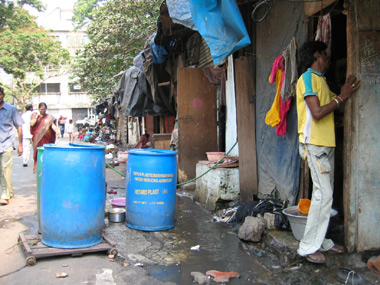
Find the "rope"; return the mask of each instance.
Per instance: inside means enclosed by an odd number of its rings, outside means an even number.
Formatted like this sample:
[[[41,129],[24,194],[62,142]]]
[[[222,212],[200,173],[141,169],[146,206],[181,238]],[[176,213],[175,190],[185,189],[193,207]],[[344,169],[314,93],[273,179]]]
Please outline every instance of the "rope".
[[[227,153],[219,160],[215,163],[215,165],[205,172],[199,176],[185,182],[180,183],[176,185],[177,187],[180,186],[187,184],[196,180],[202,177],[206,174],[213,169],[222,162],[225,157],[231,152],[238,142],[237,140],[235,143]],[[124,177],[126,177],[126,175],[120,172],[111,166],[110,164],[106,163],[106,166],[113,170],[119,174]]]

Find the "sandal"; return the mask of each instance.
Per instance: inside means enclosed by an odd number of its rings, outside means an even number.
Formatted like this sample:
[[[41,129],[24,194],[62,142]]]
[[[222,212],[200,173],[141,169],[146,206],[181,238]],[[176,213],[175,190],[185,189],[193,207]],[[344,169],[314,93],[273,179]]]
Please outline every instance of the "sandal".
[[[343,283],[348,284],[362,285],[363,284],[371,284],[370,282],[365,279],[358,273],[353,270],[346,268],[339,268],[337,272],[337,280]]]
[[[318,251],[312,254],[310,254],[306,256],[306,260],[312,263],[321,264],[325,263],[325,256],[320,252]]]
[[[340,245],[334,245],[333,247],[328,250],[328,252],[339,254],[343,254],[344,252],[344,247]]]

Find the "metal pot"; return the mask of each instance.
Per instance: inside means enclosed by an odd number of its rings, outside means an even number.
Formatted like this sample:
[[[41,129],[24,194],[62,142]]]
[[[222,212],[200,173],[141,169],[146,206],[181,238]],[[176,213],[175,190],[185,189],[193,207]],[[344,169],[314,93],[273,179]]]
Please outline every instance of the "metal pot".
[[[108,211],[108,220],[111,222],[117,223],[122,222],[125,220],[125,214],[126,210],[123,208],[113,208]]]

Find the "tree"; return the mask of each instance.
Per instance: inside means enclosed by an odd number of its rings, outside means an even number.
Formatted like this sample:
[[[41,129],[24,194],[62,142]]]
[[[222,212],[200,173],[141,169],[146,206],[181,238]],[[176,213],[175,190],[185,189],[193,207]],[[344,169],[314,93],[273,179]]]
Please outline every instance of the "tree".
[[[20,108],[24,107],[31,100],[35,87],[41,84],[46,78],[46,70],[50,70],[49,75],[54,76],[61,72],[61,67],[69,62],[70,57],[68,51],[62,48],[60,43],[56,41],[42,28],[38,27],[32,16],[24,9],[20,6],[26,3],[31,4],[38,9],[42,9],[39,1],[1,1],[0,14],[1,18],[0,29],[0,65],[3,70],[12,77],[12,81],[3,84],[5,87],[7,95],[13,97],[12,102]]]
[[[74,8],[74,15],[72,19],[74,24],[77,30],[85,26],[88,26],[94,19],[95,14],[96,16],[96,11],[98,7],[103,6],[107,0],[80,0],[75,3]]]
[[[116,0],[110,1],[91,10],[84,19],[92,18],[92,22],[88,27],[87,31],[90,41],[79,54],[74,69],[74,73],[85,85],[96,101],[100,101],[107,97],[113,90],[119,78],[118,75],[133,64],[133,59],[143,48],[145,42],[153,33],[157,28],[157,22],[161,0],[138,1],[134,0]],[[94,3],[94,0],[83,0],[78,2]]]

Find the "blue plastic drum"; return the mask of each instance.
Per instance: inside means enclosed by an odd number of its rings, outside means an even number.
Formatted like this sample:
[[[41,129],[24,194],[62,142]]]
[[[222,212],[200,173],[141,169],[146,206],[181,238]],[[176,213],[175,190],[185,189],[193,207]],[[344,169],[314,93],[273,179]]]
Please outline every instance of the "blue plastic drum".
[[[80,145],[82,144],[63,145],[45,144],[44,149],[42,168],[41,197],[41,221],[42,243],[51,247],[64,248],[80,248],[89,247],[98,244],[102,241],[102,233],[104,225],[105,197],[105,147],[96,145]]]
[[[166,230],[174,227],[174,222],[176,203],[177,162],[176,157],[176,151],[156,149],[133,149],[128,151],[126,197],[126,225],[131,228],[146,231],[155,231]]]

